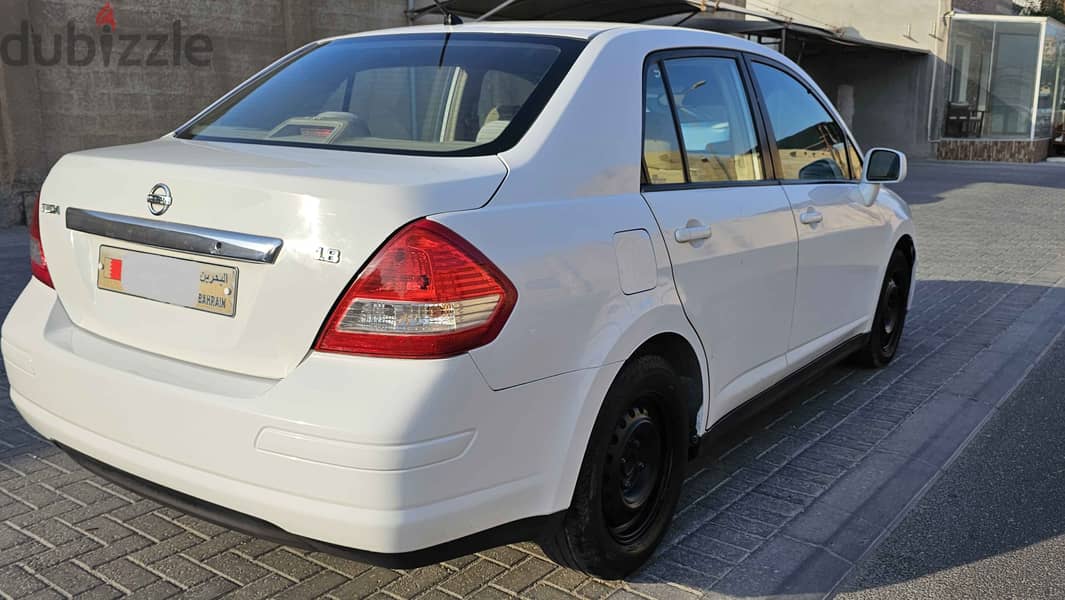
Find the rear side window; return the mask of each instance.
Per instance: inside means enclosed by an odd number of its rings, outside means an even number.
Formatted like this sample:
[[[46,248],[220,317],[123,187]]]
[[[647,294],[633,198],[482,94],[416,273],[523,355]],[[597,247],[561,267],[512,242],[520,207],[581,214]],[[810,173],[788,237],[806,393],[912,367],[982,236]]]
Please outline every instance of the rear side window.
[[[698,56],[663,60],[649,65],[645,78],[644,163],[649,184],[660,184],[750,182],[764,179],[763,164],[750,104],[737,60],[731,57],[711,56]]]
[[[305,53],[258,79],[178,133],[181,138],[413,154],[481,155],[498,153],[512,146],[529,127],[569,69],[586,42],[579,40],[541,36],[456,33],[361,37],[331,41]]]
[[[846,180],[851,179],[848,161],[848,144],[841,128],[808,88],[789,74],[777,68],[758,62],[752,62],[752,68],[762,94],[779,153],[783,171],[780,179],[791,180],[823,181]]]
[[[648,67],[646,75],[643,153],[648,182],[652,184],[682,184],[686,182],[683,161],[670,99],[663,80],[661,69],[656,62]]]
[[[674,102],[676,117],[680,125],[683,147],[687,157],[690,179],[694,183],[755,181],[763,179],[762,164],[749,101],[741,78],[737,60],[710,56],[669,60],[664,62]]]

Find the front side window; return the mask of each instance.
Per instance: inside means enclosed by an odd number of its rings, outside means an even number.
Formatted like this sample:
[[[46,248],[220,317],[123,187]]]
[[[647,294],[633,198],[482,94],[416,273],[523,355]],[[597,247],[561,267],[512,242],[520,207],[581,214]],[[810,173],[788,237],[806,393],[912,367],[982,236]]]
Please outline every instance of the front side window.
[[[847,148],[850,167],[850,179],[855,180],[860,180],[862,175],[863,165],[863,160],[854,144],[847,140]]]
[[[823,181],[849,180],[848,145],[842,129],[808,88],[789,74],[777,68],[754,61],[753,70],[762,94],[779,153],[783,172],[780,178],[786,180]]]
[[[493,154],[511,147],[531,124],[570,67],[585,43],[579,40],[541,36],[462,33],[456,34],[420,34],[351,38],[328,42],[303,54],[251,84],[179,132],[179,138],[302,146],[409,154]]]

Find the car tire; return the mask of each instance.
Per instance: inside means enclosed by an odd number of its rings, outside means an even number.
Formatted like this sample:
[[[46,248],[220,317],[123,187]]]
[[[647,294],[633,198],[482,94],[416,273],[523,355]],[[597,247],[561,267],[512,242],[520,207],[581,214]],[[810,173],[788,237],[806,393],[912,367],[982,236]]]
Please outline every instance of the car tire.
[[[855,364],[869,368],[881,368],[889,364],[896,354],[905,323],[912,273],[912,266],[903,251],[895,249],[887,268],[878,299],[878,303],[871,330],[866,343],[853,357]]]
[[[669,527],[676,507],[685,473],[689,425],[686,404],[682,396],[680,380],[668,362],[661,357],[648,355],[636,358],[624,366],[610,388],[593,428],[570,506],[559,528],[540,542],[545,553],[559,564],[605,579],[620,579],[637,569],[650,557]]]

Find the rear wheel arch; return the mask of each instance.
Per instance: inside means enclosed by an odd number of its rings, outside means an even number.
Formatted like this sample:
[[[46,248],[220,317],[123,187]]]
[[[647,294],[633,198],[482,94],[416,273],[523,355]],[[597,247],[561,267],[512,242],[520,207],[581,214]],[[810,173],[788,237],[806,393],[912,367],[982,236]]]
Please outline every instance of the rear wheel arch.
[[[544,532],[538,541],[545,553],[558,563],[606,579],[619,579],[631,573],[650,558],[671,523],[681,491],[687,459],[686,400],[678,391],[682,384],[675,365],[662,355],[675,348],[682,353],[674,359],[684,360],[682,347],[669,348],[668,340],[659,340],[621,364],[599,409],[580,465],[579,474],[565,516],[554,530]]]
[[[643,356],[651,355],[660,357],[668,362],[682,381],[684,398],[688,413],[688,427],[691,438],[689,442],[694,442],[702,432],[699,415],[704,405],[705,376],[700,356],[688,339],[679,333],[665,332],[656,335],[642,343],[632,354],[626,363],[630,363]]]

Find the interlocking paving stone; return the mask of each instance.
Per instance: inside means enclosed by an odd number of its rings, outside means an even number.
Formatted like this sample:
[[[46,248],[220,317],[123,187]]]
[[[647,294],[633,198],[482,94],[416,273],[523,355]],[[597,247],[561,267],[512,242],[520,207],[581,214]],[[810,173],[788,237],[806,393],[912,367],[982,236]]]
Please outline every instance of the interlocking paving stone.
[[[61,589],[74,596],[78,596],[100,585],[102,581],[71,561],[67,561],[34,573],[57,589]]]
[[[822,548],[781,535],[775,537],[715,586],[716,591],[732,596],[755,597],[774,594],[785,595],[789,598],[819,597],[819,591],[824,584],[823,578],[828,577],[837,580],[846,574],[850,567],[849,562]]]
[[[212,599],[221,597],[230,592],[239,588],[239,585],[225,578],[215,576],[207,580],[192,588],[185,590],[181,593],[181,599],[186,600]]]
[[[146,569],[125,558],[120,558],[96,567],[94,571],[113,583],[121,586],[128,591],[134,591],[159,581],[159,577]]]
[[[881,525],[872,523],[863,518],[845,510],[834,507],[824,502],[820,502],[813,505],[784,529],[784,534],[796,540],[822,547],[832,553],[852,562],[856,561],[884,529]]]
[[[675,521],[655,559],[626,582],[603,581],[553,565],[534,544],[515,544],[421,569],[397,571],[282,547],[183,515],[92,476],[33,432],[9,404],[6,375],[0,369],[0,595],[13,598],[165,597],[442,599],[670,599],[746,597],[785,594],[790,598],[820,598],[831,589],[1023,377],[1032,363],[1065,327],[1065,170],[1042,166],[913,164],[909,181],[898,189],[911,202],[920,240],[917,295],[898,357],[888,368],[873,372],[839,365],[714,442],[690,471]],[[4,315],[28,278],[25,231],[0,231],[0,315]],[[980,183],[990,169],[998,183]]]
[[[322,596],[333,589],[348,581],[345,577],[337,573],[328,571],[323,571],[305,579],[298,584],[287,589],[277,595],[277,598],[297,599],[304,598],[317,598]]]

